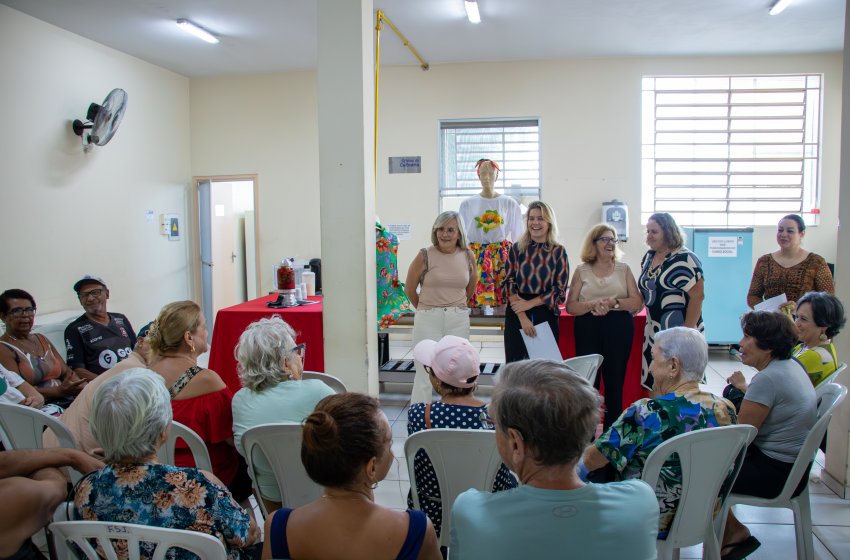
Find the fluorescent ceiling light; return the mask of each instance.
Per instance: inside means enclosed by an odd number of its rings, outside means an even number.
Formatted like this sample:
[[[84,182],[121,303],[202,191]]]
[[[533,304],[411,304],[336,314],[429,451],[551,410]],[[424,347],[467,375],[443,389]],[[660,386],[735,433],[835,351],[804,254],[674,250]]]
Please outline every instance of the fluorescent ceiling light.
[[[792,0],[776,0],[769,10],[769,15],[777,15],[783,11],[791,4]]]
[[[465,0],[464,2],[467,15],[468,19],[470,23],[477,24],[481,22],[481,19],[478,7],[477,0]]]
[[[184,31],[206,42],[213,44],[219,43],[219,39],[205,29],[186,19],[178,19],[176,22],[177,26]]]

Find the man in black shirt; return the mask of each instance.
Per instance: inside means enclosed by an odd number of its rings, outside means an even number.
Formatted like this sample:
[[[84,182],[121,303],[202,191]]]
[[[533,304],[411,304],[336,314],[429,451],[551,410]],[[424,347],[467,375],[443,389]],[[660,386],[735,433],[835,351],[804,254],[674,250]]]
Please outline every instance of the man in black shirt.
[[[91,380],[131,354],[137,338],[128,319],[123,314],[107,312],[107,301],[109,297],[109,291],[104,281],[100,278],[87,275],[73,285],[85,313],[67,326],[65,332],[67,355],[67,363],[77,374],[81,378]]]

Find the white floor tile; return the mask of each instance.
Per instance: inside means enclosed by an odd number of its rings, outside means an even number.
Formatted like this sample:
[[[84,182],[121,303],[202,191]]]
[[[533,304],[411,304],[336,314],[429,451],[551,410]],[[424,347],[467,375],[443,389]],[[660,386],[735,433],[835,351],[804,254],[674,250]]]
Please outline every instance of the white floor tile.
[[[834,558],[839,559],[845,559],[850,558],[850,528],[846,527],[830,526],[819,526],[814,528],[814,533],[817,538],[815,542],[815,547],[817,552],[818,544],[820,543],[827,548]]]
[[[387,507],[395,509],[406,510],[406,496],[410,484],[406,481],[385,479],[379,483],[378,487],[374,491],[375,503]]]

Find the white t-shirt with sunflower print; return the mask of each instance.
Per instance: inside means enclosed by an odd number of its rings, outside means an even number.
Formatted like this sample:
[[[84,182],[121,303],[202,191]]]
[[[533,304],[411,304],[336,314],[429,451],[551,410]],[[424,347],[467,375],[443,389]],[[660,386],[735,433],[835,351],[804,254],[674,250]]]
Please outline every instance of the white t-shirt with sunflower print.
[[[504,195],[500,195],[494,198],[485,198],[478,194],[464,200],[461,204],[459,211],[465,225],[468,242],[485,244],[496,243],[506,240],[516,242],[523,232],[523,225],[522,216],[519,204],[513,199]]]

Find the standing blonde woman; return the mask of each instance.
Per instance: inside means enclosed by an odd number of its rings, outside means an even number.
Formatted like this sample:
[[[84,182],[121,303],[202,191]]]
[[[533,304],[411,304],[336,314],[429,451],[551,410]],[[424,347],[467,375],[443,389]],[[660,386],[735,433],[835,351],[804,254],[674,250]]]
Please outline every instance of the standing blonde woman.
[[[574,333],[577,355],[600,354],[604,359],[596,380],[597,389],[601,378],[604,384],[605,402],[604,429],[608,428],[619,416],[623,409],[622,394],[628,360],[631,350],[634,331],[633,314],[643,308],[643,299],[633,274],[628,265],[620,261],[621,255],[616,232],[607,224],[599,224],[590,230],[583,243],[581,253],[582,264],[577,267],[568,292],[567,311],[576,316]]]
[[[421,249],[409,267],[404,291],[416,309],[414,318],[413,345],[427,339],[438,341],[445,335],[453,335],[468,339],[470,326],[467,302],[474,290],[477,282],[474,255],[468,248],[463,221],[458,212],[448,211],[440,214],[433,224],[431,234],[432,246]],[[431,402],[433,389],[428,375],[421,364],[417,362],[412,394],[412,402]]]
[[[542,200],[529,203],[526,219],[526,230],[517,242],[511,248],[508,261],[506,287],[509,305],[506,311],[504,339],[506,363],[529,358],[520,329],[529,337],[536,337],[535,324],[547,321],[557,341],[559,334],[558,318],[560,313],[559,305],[564,302],[569,276],[569,264],[566,249],[557,241],[558,231],[554,210]]]

